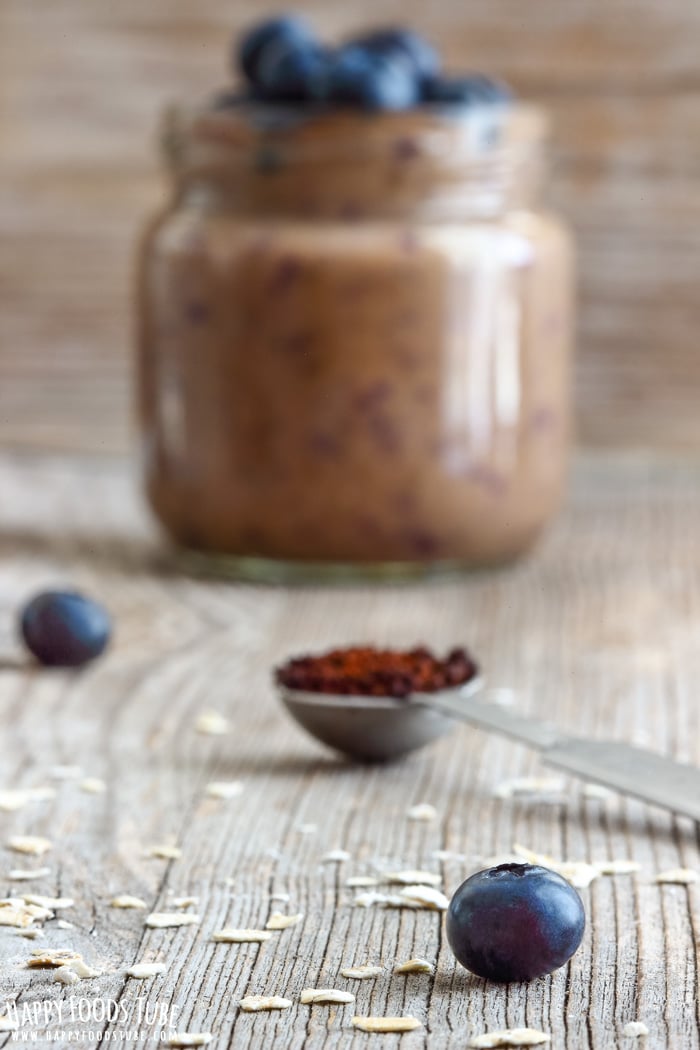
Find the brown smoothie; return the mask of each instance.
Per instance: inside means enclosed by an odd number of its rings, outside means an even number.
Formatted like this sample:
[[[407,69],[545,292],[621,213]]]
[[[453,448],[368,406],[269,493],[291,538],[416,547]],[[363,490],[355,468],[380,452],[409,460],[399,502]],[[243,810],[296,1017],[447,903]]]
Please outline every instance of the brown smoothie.
[[[177,185],[176,199],[146,235],[141,272],[141,336],[142,416],[148,491],[155,513],[178,543],[203,551],[280,560],[352,563],[455,563],[474,566],[510,559],[531,544],[560,501],[568,448],[572,262],[569,240],[559,221],[534,205],[541,126],[537,114],[517,107],[494,122],[426,108],[401,114],[330,113],[273,121],[244,106],[231,112],[203,112],[172,117],[168,142]]]

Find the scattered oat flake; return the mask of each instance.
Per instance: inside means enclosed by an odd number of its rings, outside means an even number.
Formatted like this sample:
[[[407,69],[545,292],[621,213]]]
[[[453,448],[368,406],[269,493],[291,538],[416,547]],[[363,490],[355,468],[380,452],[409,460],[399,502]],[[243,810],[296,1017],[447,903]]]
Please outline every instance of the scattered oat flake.
[[[81,979],[88,979],[101,976],[101,971],[90,967],[79,955],[78,958],[68,964],[69,968],[75,972]]]
[[[16,1030],[18,1027],[18,1021],[15,1020],[4,1014],[0,1016],[0,1032],[7,1032]]]
[[[289,902],[291,898],[289,893],[280,892],[278,893],[273,893],[269,895],[269,900],[278,900],[284,902]]]
[[[106,790],[107,786],[104,780],[94,777],[89,777],[83,779],[78,785],[80,790],[89,794],[103,794]]]
[[[626,1023],[622,1031],[623,1036],[635,1038],[647,1036],[649,1033],[649,1028],[643,1022],[635,1021]]]
[[[148,848],[145,855],[151,858],[173,860],[178,859],[182,856],[182,852],[180,848],[176,846],[167,844],[157,844]]]
[[[473,1038],[468,1045],[473,1048],[484,1048],[484,1049],[504,1047],[522,1047],[538,1045],[551,1042],[551,1036],[543,1032],[528,1028],[513,1028],[480,1035]]]
[[[49,774],[52,779],[61,780],[78,779],[83,775],[83,771],[79,765],[65,765],[61,764],[53,766],[49,771]]]
[[[433,887],[425,886],[408,886],[402,888],[398,894],[386,894],[369,890],[365,893],[357,895],[353,902],[354,906],[367,908],[376,905],[387,907],[437,910],[441,911],[446,910],[449,904],[448,898],[440,891]]]
[[[465,858],[463,854],[457,853],[452,851],[441,849],[436,849],[431,854],[432,859],[443,862],[452,860],[463,861]]]
[[[429,822],[437,818],[437,810],[433,805],[426,803],[420,803],[410,807],[406,812],[408,820]]]
[[[388,1017],[354,1016],[352,1020],[352,1025],[362,1031],[372,1033],[385,1033],[408,1032],[421,1027],[421,1022],[412,1016],[398,1017]]]
[[[365,965],[347,967],[340,970],[341,976],[350,979],[360,980],[373,979],[379,976],[383,973],[382,967],[374,965],[365,964]]]
[[[31,956],[27,962],[28,968],[42,968],[61,967],[75,962],[82,957],[78,953],[71,949],[61,949],[39,948],[32,950]]]
[[[19,810],[31,802],[49,801],[56,797],[56,790],[50,787],[36,787],[38,788],[0,790],[0,810],[10,812]]]
[[[303,913],[299,913],[290,915],[286,915],[278,911],[271,913],[266,924],[265,930],[283,930],[296,925],[300,923],[304,917]]]
[[[351,993],[341,990],[329,988],[321,989],[306,988],[300,994],[300,1002],[305,1005],[318,1004],[348,1004],[355,1002],[355,996]]]
[[[329,863],[336,862],[341,863],[351,859],[351,854],[343,849],[334,849],[325,854],[321,859],[321,863]]]
[[[47,867],[33,869],[11,869],[6,877],[12,881],[27,881],[44,878],[51,875],[51,869]]]
[[[172,928],[190,925],[197,925],[200,921],[200,916],[192,913],[184,912],[153,912],[145,920],[145,926],[152,928]]]
[[[180,897],[176,897],[172,899],[172,905],[180,910],[188,907],[197,905],[199,901],[199,896],[182,896]]]
[[[68,966],[60,966],[55,972],[53,976],[53,981],[66,985],[73,985],[79,983],[80,978],[77,972]]]
[[[638,862],[627,859],[613,860],[600,862],[595,865],[601,875],[617,875],[632,874],[641,870],[641,866]]]
[[[211,1033],[191,1033],[183,1032],[181,1033],[176,1033],[168,1037],[165,1045],[176,1048],[188,1048],[206,1046],[212,1041],[213,1037]]]
[[[51,841],[41,836],[25,835],[16,835],[7,840],[6,847],[15,852],[34,855],[42,855],[53,848]]]
[[[599,868],[586,862],[563,862],[556,865],[555,870],[576,888],[587,888],[591,883],[600,873]]]
[[[147,979],[162,974],[167,971],[167,964],[160,962],[148,962],[144,963],[136,963],[126,970],[126,975],[137,979]]]
[[[549,855],[537,853],[517,843],[513,847],[515,854],[531,863],[547,867],[559,874],[577,888],[585,888],[600,875],[599,867],[584,861],[557,861]]]
[[[497,787],[494,793],[497,798],[509,798],[520,795],[561,795],[565,789],[565,781],[558,777],[518,777],[505,780]]]
[[[379,879],[372,876],[351,876],[345,880],[345,885],[349,888],[364,888],[375,887],[379,885]]]
[[[389,907],[419,907],[415,903],[412,905],[407,901],[397,895],[384,894],[384,893],[368,890],[367,892],[359,894],[354,898],[353,906],[367,908],[377,905]]]
[[[113,908],[124,909],[145,909],[148,905],[139,897],[127,894],[122,894],[111,899],[109,906]]]
[[[292,1001],[279,996],[273,996],[251,995],[243,998],[240,1002],[240,1007],[245,1012],[257,1012],[273,1010],[282,1010],[287,1009],[292,1006]]]
[[[584,797],[591,799],[607,800],[615,794],[611,789],[600,784],[592,783],[586,783],[583,787],[583,793]]]
[[[197,718],[194,729],[200,734],[217,736],[227,734],[230,728],[229,721],[223,716],[215,711],[205,711]]]
[[[219,943],[262,943],[272,939],[272,933],[265,930],[247,929],[224,928],[212,934],[212,940]]]
[[[434,965],[426,960],[418,958],[412,958],[403,963],[396,965],[393,972],[396,974],[406,974],[421,973],[434,974]]]
[[[59,919],[56,923],[56,927],[60,929],[67,930],[75,928],[75,924],[63,919]]]
[[[43,938],[45,936],[44,932],[41,928],[32,927],[17,930],[17,935],[31,940]]]
[[[57,910],[73,907],[76,902],[70,898],[52,897],[34,894],[23,894],[23,899],[26,904],[35,905],[42,908]]]
[[[34,922],[43,921],[54,917],[54,912],[39,905],[29,904],[21,897],[17,898],[0,898],[0,926],[9,926],[23,928],[31,926]]]
[[[28,800],[24,791],[20,790],[4,790],[0,792],[0,810],[7,812],[11,812],[21,809],[27,804]]]
[[[412,902],[416,902],[420,906],[436,910],[446,910],[449,905],[449,900],[442,892],[431,886],[417,885],[410,885],[401,889],[399,896]]]
[[[672,884],[687,885],[697,882],[699,877],[695,870],[681,867],[665,871],[658,874],[654,881],[659,884]]]
[[[213,781],[207,784],[205,788],[205,796],[223,800],[228,800],[236,797],[242,793],[244,786],[242,782],[237,780],[231,781]]]
[[[418,870],[407,870],[387,873],[382,876],[383,881],[405,885],[416,885],[437,886],[442,883],[442,877],[438,874],[426,871]]]

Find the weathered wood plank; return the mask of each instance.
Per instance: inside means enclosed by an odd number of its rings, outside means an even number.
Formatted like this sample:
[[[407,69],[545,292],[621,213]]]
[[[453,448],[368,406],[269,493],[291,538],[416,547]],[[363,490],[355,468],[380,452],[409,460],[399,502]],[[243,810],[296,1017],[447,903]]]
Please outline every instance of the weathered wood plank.
[[[553,718],[570,731],[615,735],[700,762],[700,712],[694,702],[700,605],[697,544],[700,479],[697,466],[589,459],[578,464],[570,507],[537,555],[512,570],[418,588],[259,589],[177,576],[164,561],[127,475],[117,463],[0,459],[0,603],[4,612],[0,677],[0,788],[45,784],[54,763],[77,763],[108,782],[105,795],[86,795],[70,781],[58,786],[57,800],[0,816],[0,841],[17,832],[44,834],[55,842],[47,861],[53,875],[30,888],[75,897],[72,931],[47,923],[44,945],[75,947],[106,974],[64,992],[44,974],[22,968],[32,944],[0,928],[0,1000],[16,994],[20,1004],[82,996],[95,1003],[112,998],[124,1005],[126,1021],[92,1027],[124,1031],[138,1023],[138,996],[179,1009],[178,1028],[214,1032],[216,1046],[365,1047],[347,1025],[353,1012],[416,1014],[427,1027],[403,1038],[402,1047],[462,1048],[470,1033],[526,1023],[552,1033],[555,1050],[605,1050],[625,1046],[621,1025],[640,1018],[650,1026],[649,1050],[700,1048],[696,938],[699,920],[697,887],[656,886],[654,873],[677,865],[700,867],[697,832],[689,823],[616,796],[606,801],[586,798],[575,781],[558,801],[498,799],[493,792],[504,779],[537,771],[537,762],[524,749],[464,728],[403,763],[388,767],[354,767],[321,750],[285,719],[270,688],[270,667],[288,652],[359,640],[404,644],[422,640],[441,648],[463,640],[479,654],[492,685],[514,687],[523,709]],[[599,878],[583,893],[590,921],[585,941],[568,970],[527,986],[490,986],[455,968],[435,914],[353,909],[344,878],[380,867],[419,866],[442,872],[448,892],[488,857],[509,851],[514,841],[568,859],[634,858],[643,866],[639,875]],[[34,588],[58,581],[75,583],[107,601],[118,625],[114,647],[105,659],[79,675],[27,668],[10,630],[13,611]],[[196,894],[202,925],[178,930],[143,931],[143,913],[109,909],[111,896],[127,892],[164,911],[173,895]],[[305,912],[305,921],[262,947],[211,945],[209,935],[223,925],[261,927],[273,907]],[[346,986],[358,996],[356,1006],[331,1010],[297,1005],[302,986]],[[296,1004],[281,1015],[240,1015],[236,1005],[242,994],[284,994]],[[211,706],[231,718],[230,735],[208,739],[192,731],[197,714]],[[393,964],[416,954],[436,960],[437,977],[392,977]],[[342,964],[381,962],[385,976],[356,986],[337,976]],[[210,779],[242,779],[245,791],[229,803],[207,799],[202,790]],[[133,960],[167,961],[167,974],[145,984],[124,978]],[[182,848],[181,860],[144,859],[144,847],[170,838]],[[432,801],[439,813],[433,824],[410,823],[405,809],[418,801]],[[352,859],[341,865],[320,863],[325,851],[347,848]],[[1,876],[17,859],[0,847]],[[91,1026],[78,1020],[62,1025],[75,1036]],[[438,863],[435,849],[452,850],[457,856]],[[271,900],[274,893],[290,893],[289,904]],[[32,1046],[48,1045],[40,1027]],[[4,893],[19,885],[0,879]]]

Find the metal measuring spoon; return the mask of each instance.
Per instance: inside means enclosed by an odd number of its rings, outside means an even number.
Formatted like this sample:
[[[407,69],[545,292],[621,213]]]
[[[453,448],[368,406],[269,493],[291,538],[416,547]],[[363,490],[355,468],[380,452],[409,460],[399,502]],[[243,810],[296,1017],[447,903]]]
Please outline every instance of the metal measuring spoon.
[[[296,722],[318,740],[336,750],[361,761],[388,761],[424,746],[450,731],[454,726],[454,715],[439,710],[430,701],[439,694],[416,694],[406,699],[357,695],[334,695],[293,689],[278,684],[280,699]],[[480,678],[475,678],[457,688],[442,691],[441,695],[465,700],[480,690],[484,684]]]
[[[456,720],[509,737],[541,752],[542,761],[586,780],[598,783],[700,821],[700,769],[620,741],[568,737],[551,723],[524,716],[475,695],[483,689],[483,679],[475,678],[460,687],[428,693],[414,694],[404,699],[384,697],[318,694],[279,686],[281,700],[294,719],[316,739],[356,759],[376,761],[389,760],[428,744],[447,732]]]

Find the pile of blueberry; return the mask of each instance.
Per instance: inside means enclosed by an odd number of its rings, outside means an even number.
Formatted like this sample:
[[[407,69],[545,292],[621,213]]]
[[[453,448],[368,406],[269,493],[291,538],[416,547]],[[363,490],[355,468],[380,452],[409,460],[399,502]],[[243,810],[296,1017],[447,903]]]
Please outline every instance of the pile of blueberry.
[[[371,110],[405,110],[425,103],[466,104],[503,103],[510,94],[503,84],[482,75],[451,78],[442,74],[439,55],[429,42],[416,33],[405,29],[381,29],[363,34],[334,49],[322,44],[304,19],[289,15],[268,20],[250,29],[235,46],[235,63],[247,81],[253,98],[268,102],[325,104],[356,107]]]

